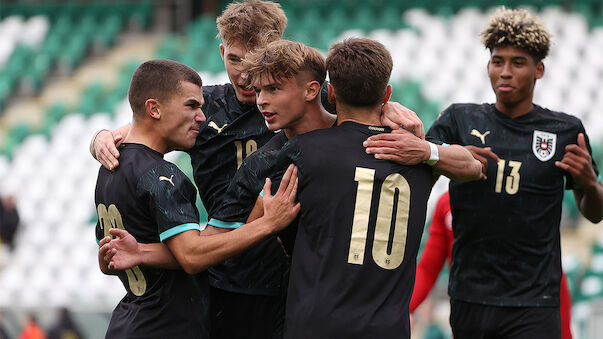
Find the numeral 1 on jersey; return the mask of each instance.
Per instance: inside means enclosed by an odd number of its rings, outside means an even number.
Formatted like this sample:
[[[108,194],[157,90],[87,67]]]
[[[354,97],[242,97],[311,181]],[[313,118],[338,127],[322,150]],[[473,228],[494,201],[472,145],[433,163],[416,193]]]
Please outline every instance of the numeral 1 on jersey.
[[[243,148],[243,142],[241,141],[234,141],[235,147],[236,147],[237,169],[240,167],[244,158],[250,155],[255,151],[257,150],[257,143],[255,140],[251,139],[245,142],[245,148]]]
[[[375,231],[372,249],[372,256],[376,264],[385,269],[395,269],[401,264],[404,258],[407,234],[410,202],[410,186],[404,177],[397,173],[392,173],[383,182],[380,191]],[[374,169],[356,167],[355,180],[358,184],[348,259],[348,263],[363,265],[367,238],[375,173]],[[388,254],[388,247],[392,226],[394,229],[391,250]],[[394,204],[398,205],[394,215]]]
[[[508,164],[511,169],[510,175],[506,177],[505,190],[507,194],[512,195],[517,194],[519,187],[520,177],[519,170],[522,164],[521,162],[515,161],[509,161]],[[495,193],[501,193],[506,161],[501,158],[498,162],[497,173],[495,185]]]
[[[120,212],[114,204],[111,204],[108,208],[103,204],[98,204],[97,211],[100,225],[103,230],[105,236],[111,236],[108,229],[115,228],[125,230]],[[130,289],[134,295],[139,296],[143,295],[146,291],[147,284],[144,276],[138,265],[124,271],[127,276]]]

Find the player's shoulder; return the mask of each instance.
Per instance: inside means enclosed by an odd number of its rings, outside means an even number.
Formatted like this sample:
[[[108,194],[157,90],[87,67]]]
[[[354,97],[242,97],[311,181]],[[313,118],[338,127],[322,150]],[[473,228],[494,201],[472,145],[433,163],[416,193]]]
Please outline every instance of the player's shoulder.
[[[456,116],[468,116],[485,113],[493,111],[493,104],[485,103],[480,104],[474,103],[453,103],[446,108],[441,114],[450,114]]]
[[[167,185],[166,188],[181,189],[183,188],[188,189],[194,188],[194,186],[188,177],[174,164],[164,159],[161,159],[150,166],[140,175],[140,179],[138,182],[138,188],[146,190],[153,189],[162,185]]]
[[[566,126],[574,127],[578,128],[582,128],[583,125],[581,120],[577,117],[573,115],[564,112],[556,111],[536,105],[535,106],[535,111],[541,116],[545,118],[554,120]]]
[[[281,131],[277,133],[263,146],[258,150],[260,151],[266,151],[279,150],[287,143],[288,139],[284,131],[281,130]]]
[[[147,171],[163,160],[163,154],[160,153],[142,144],[130,143],[122,143],[118,149],[120,153],[120,167],[136,176],[140,177],[142,173]]]
[[[203,94],[205,100],[216,100],[216,99],[229,97],[232,94],[234,94],[234,89],[231,84],[227,84],[213,85],[208,85],[202,86]]]

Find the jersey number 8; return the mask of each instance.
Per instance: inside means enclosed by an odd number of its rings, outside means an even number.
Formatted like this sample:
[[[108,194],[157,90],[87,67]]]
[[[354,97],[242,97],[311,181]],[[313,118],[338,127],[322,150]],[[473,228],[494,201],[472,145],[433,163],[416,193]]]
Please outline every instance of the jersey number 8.
[[[125,230],[121,215],[116,206],[112,203],[108,208],[103,204],[98,204],[97,210],[100,226],[104,233],[104,236],[111,236],[108,229],[115,228]],[[139,296],[143,295],[145,293],[147,285],[146,280],[142,272],[138,266],[133,267],[125,270],[127,276],[130,289],[134,295]]]
[[[410,186],[404,177],[397,173],[391,173],[383,182],[380,191],[378,207],[372,251],[372,256],[376,264],[385,269],[391,270],[397,268],[402,262],[404,258],[407,234],[410,200]],[[373,192],[375,173],[374,169],[356,167],[354,180],[358,183],[351,236],[348,263],[353,264],[363,265],[366,245]],[[388,254],[388,247],[392,227],[394,227],[391,249]],[[397,206],[394,216],[394,202]]]

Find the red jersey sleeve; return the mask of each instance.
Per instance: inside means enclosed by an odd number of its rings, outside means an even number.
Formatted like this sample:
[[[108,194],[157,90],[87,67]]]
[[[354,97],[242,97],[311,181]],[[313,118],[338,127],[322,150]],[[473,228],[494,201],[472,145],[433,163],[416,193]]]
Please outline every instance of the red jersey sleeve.
[[[450,222],[450,204],[448,191],[438,199],[431,223],[429,227],[429,235],[418,264],[417,269],[414,289],[410,304],[410,312],[412,313],[425,299],[434,285],[447,257],[449,258],[453,240],[452,235],[452,231],[448,229]]]

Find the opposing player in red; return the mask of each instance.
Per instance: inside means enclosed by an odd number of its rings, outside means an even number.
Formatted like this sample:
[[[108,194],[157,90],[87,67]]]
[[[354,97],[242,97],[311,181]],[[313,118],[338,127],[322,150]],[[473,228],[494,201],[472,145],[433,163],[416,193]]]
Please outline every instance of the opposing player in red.
[[[452,227],[452,217],[450,205],[450,197],[447,191],[438,199],[429,228],[429,235],[426,243],[418,263],[414,288],[410,304],[410,313],[412,314],[427,297],[434,285],[446,260],[450,266],[452,254],[452,247],[454,239]],[[562,339],[571,339],[572,335],[570,326],[571,322],[571,298],[567,281],[566,275],[562,274],[560,300],[561,323],[562,333]]]

